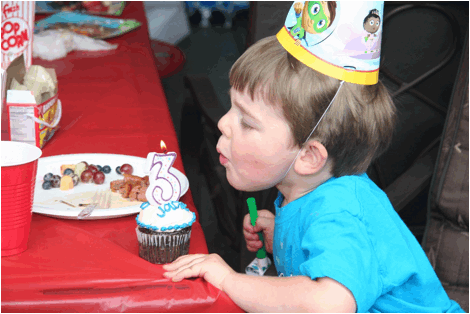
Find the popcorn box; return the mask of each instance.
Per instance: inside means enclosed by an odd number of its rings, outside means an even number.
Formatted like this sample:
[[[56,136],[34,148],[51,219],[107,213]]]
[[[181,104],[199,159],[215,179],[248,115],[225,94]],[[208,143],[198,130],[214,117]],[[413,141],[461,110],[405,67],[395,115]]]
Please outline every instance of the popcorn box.
[[[1,1],[1,8],[2,19],[1,26],[1,70],[2,92],[1,101],[2,99],[2,114],[3,112],[7,83],[7,78],[6,71],[12,62],[22,55],[26,69],[29,69],[32,61],[32,51],[33,47],[32,42],[34,27],[34,15],[35,5],[34,1]]]
[[[33,40],[35,1],[1,1],[2,13],[1,74],[2,84],[2,119],[1,123],[2,139],[30,143],[42,149],[57,129],[61,116],[61,106],[58,96],[57,79],[54,71],[32,65]]]

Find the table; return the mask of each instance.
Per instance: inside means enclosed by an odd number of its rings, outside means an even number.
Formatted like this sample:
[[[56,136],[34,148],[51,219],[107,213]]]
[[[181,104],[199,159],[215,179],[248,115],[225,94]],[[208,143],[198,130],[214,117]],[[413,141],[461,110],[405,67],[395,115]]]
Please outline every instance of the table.
[[[227,295],[200,278],[185,280],[179,283],[173,283],[162,276],[162,266],[149,263],[138,256],[138,245],[135,233],[135,215],[112,219],[85,221],[59,219],[33,213],[28,248],[21,254],[2,258],[2,312],[242,312]],[[160,140],[164,140],[169,150],[178,152],[178,157],[173,167],[185,173],[177,138],[155,64],[148,35],[147,25],[142,2],[128,2],[121,18],[139,20],[143,25],[138,29],[108,41],[120,45],[114,52],[71,52],[66,58],[49,62],[35,58],[32,63],[55,68],[59,82],[59,94],[63,107],[61,127],[43,149],[43,157],[64,154],[89,153],[102,153],[131,155],[145,158],[148,152],[159,151]],[[190,190],[181,199],[197,216],[197,221],[193,225],[189,253],[208,253],[207,246]]]

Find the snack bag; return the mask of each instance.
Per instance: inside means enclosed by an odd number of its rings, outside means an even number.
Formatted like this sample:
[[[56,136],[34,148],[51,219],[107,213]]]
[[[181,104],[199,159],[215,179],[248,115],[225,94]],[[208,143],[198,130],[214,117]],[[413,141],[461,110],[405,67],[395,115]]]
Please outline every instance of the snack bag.
[[[19,80],[13,77],[7,93],[7,98],[6,102],[8,122],[8,129],[11,141],[17,141],[29,143],[42,149],[58,128],[62,112],[61,103],[58,97],[57,78],[53,69],[46,69],[37,65],[32,65],[23,78]],[[20,67],[22,59],[18,59]],[[17,67],[16,60],[13,68]]]
[[[56,130],[61,116],[61,107],[58,98],[57,78],[54,71],[37,66],[32,66],[33,40],[35,5],[35,1],[1,1],[1,8],[2,20],[1,65],[2,97],[1,95],[2,113],[1,127],[3,140],[26,142],[42,148]]]

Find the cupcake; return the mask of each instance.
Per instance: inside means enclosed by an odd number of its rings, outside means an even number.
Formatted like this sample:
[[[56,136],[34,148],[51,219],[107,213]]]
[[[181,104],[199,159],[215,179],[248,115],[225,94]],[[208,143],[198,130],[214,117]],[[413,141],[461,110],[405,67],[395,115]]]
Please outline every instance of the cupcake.
[[[155,264],[163,264],[171,262],[182,255],[188,254],[191,232],[191,227],[196,218],[195,213],[191,212],[184,203],[177,201],[171,201],[159,206],[152,205],[148,202],[142,203],[140,212],[136,218],[137,226],[136,231],[139,244],[139,256],[148,261]]]

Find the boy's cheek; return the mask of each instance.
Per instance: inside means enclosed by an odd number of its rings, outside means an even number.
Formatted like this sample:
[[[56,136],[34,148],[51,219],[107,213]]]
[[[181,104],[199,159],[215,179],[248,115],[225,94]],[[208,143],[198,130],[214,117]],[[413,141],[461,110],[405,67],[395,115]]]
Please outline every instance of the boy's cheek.
[[[226,168],[226,176],[229,183],[232,187],[238,190],[245,191],[252,191],[252,187],[254,182],[253,179],[256,177],[243,170],[241,172],[240,169],[236,169],[233,165],[231,166]]]

